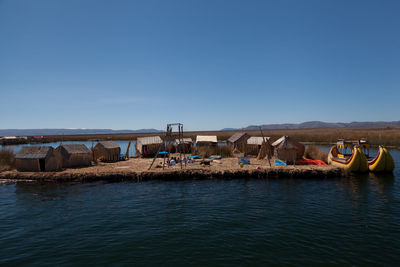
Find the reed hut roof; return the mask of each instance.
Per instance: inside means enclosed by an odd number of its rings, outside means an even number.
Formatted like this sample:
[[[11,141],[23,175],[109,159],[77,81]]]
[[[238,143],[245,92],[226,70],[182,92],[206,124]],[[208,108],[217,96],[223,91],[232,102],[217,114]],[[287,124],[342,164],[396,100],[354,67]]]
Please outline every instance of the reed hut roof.
[[[104,148],[108,149],[112,149],[119,148],[119,145],[112,141],[100,141],[99,144],[101,144]]]
[[[273,141],[272,146],[276,146],[280,144],[282,142],[288,137],[286,136],[282,136],[282,137],[278,139],[274,142]]]
[[[286,141],[280,143],[275,147],[278,149],[282,149],[280,148],[287,149],[293,149],[297,150],[299,148],[296,145],[291,142],[288,141],[288,140],[284,140]]]
[[[217,140],[217,136],[212,136],[198,135],[196,138],[196,142],[211,142],[215,143],[219,142]]]
[[[301,145],[301,144],[293,140],[292,140],[287,136],[283,136],[276,141],[271,145],[277,148],[295,149],[296,149],[300,148],[297,146]]]
[[[186,144],[190,144],[194,142],[193,141],[191,138],[183,138],[182,141],[182,143]],[[180,139],[177,139],[175,140],[176,144],[180,144]]]
[[[65,145],[61,145],[58,147],[62,147],[68,152],[66,153],[73,154],[89,154],[92,152],[85,146],[87,145],[81,144],[63,144]]]
[[[20,151],[16,154],[15,158],[20,159],[43,159],[45,158],[51,153],[52,147],[44,146],[23,146]]]
[[[262,145],[263,141],[264,142],[262,137],[251,137],[247,140],[247,144],[252,145]],[[265,142],[268,142],[270,139],[270,137],[264,137]]]
[[[237,132],[239,133],[236,133],[230,137],[227,141],[233,143],[237,141],[241,138],[246,135],[245,131],[244,133]]]
[[[137,138],[136,143],[139,145],[144,145],[157,144],[161,144],[163,142],[160,136],[151,136],[147,137],[141,137]]]

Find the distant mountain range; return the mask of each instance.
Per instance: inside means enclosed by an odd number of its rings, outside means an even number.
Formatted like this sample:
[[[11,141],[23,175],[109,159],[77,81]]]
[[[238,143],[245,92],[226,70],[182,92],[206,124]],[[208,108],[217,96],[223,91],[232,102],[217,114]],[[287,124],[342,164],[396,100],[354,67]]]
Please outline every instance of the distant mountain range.
[[[113,134],[136,133],[153,133],[164,132],[156,129],[122,130],[102,129],[0,129],[0,136],[30,136],[63,135],[99,134]],[[260,125],[264,130],[287,129],[295,129],[318,128],[334,128],[357,127],[381,127],[400,126],[400,121],[384,122],[385,121],[369,122],[332,123],[317,121],[310,121],[297,124],[268,124]],[[244,128],[225,128],[220,131],[248,130],[258,130],[259,126],[255,125],[251,125]]]
[[[70,135],[93,134],[102,134],[137,133],[148,133],[163,132],[155,129],[150,129],[128,130],[123,130],[101,129],[0,129],[0,136],[35,136],[58,135]]]
[[[385,121],[367,122],[360,122],[340,123],[342,122],[335,123],[331,123],[319,121],[308,121],[310,122],[305,122],[297,124],[273,124],[255,125],[251,125],[239,130],[258,130],[260,126],[264,130],[287,129],[295,129],[318,128],[335,128],[356,127],[383,127],[396,126],[400,126],[400,121],[384,122]],[[221,131],[238,130],[240,129],[229,128],[225,128]]]

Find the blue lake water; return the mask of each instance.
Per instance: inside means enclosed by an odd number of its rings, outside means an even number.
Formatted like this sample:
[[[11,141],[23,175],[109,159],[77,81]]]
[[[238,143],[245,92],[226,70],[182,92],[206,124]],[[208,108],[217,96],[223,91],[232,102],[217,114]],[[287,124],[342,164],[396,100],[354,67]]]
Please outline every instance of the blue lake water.
[[[287,179],[165,182],[161,181],[122,183],[16,184],[4,183],[0,185],[0,265],[104,265],[116,264],[149,265],[253,265],[257,264],[302,265],[340,264],[353,265],[398,265],[400,250],[400,150],[391,150],[397,165],[394,175],[380,175],[368,174],[347,178],[327,180]]]

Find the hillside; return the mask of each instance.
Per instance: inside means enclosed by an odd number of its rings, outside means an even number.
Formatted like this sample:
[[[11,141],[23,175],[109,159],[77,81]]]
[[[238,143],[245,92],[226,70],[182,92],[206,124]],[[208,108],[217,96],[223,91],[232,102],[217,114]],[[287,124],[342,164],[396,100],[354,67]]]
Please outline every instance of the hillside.
[[[311,121],[295,124],[273,124],[255,125],[251,125],[241,129],[242,130],[258,130],[261,125],[261,129],[267,130],[290,129],[297,129],[318,128],[337,128],[360,127],[385,127],[400,126],[400,121],[384,122],[385,121],[367,122],[357,122],[343,123],[341,122],[333,123],[318,121]],[[226,128],[222,131],[233,130],[232,128]]]

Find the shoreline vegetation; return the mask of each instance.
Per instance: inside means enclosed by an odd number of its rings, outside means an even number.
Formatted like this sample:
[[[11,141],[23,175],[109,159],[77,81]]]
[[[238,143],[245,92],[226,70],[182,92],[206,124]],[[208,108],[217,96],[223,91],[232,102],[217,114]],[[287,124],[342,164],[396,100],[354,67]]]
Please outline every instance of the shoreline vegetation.
[[[305,158],[316,160],[320,160],[326,163],[328,163],[327,157],[328,159],[328,155],[327,153],[316,146],[314,145],[310,145],[306,147],[304,155]]]
[[[152,160],[151,158],[132,158],[126,161],[120,161],[113,163],[104,163],[100,162],[92,166],[80,168],[70,168],[56,172],[20,172],[16,170],[11,170],[0,172],[0,180],[14,181],[19,182],[81,182],[104,181],[133,181],[137,182],[154,180],[173,181],[185,180],[236,179],[294,178],[307,179],[331,179],[344,177],[346,174],[341,168],[330,166],[300,165],[293,166],[293,165],[283,167],[279,166],[269,166],[266,160],[259,160],[255,158],[251,158],[251,164],[240,167],[236,158],[226,158],[210,161],[209,165],[201,164],[205,161],[202,159],[196,160],[181,169],[180,164],[162,168],[163,158],[157,158],[155,164],[151,170],[147,170]]]
[[[400,127],[351,127],[347,128],[323,128],[291,129],[269,130],[263,130],[264,136],[268,136],[272,139],[277,139],[283,135],[287,135],[304,144],[332,144],[336,143],[337,139],[356,139],[367,138],[370,144],[374,146],[383,145],[389,147],[395,147],[400,148]],[[41,143],[46,143],[64,141],[75,141],[118,140],[136,140],[137,137],[150,136],[163,136],[165,132],[158,132],[156,133],[104,134],[65,135],[44,136]],[[220,141],[225,141],[236,132],[245,132],[251,136],[260,136],[260,130],[238,130],[226,131],[192,131],[184,132],[184,137],[195,139],[196,135],[216,135]]]

